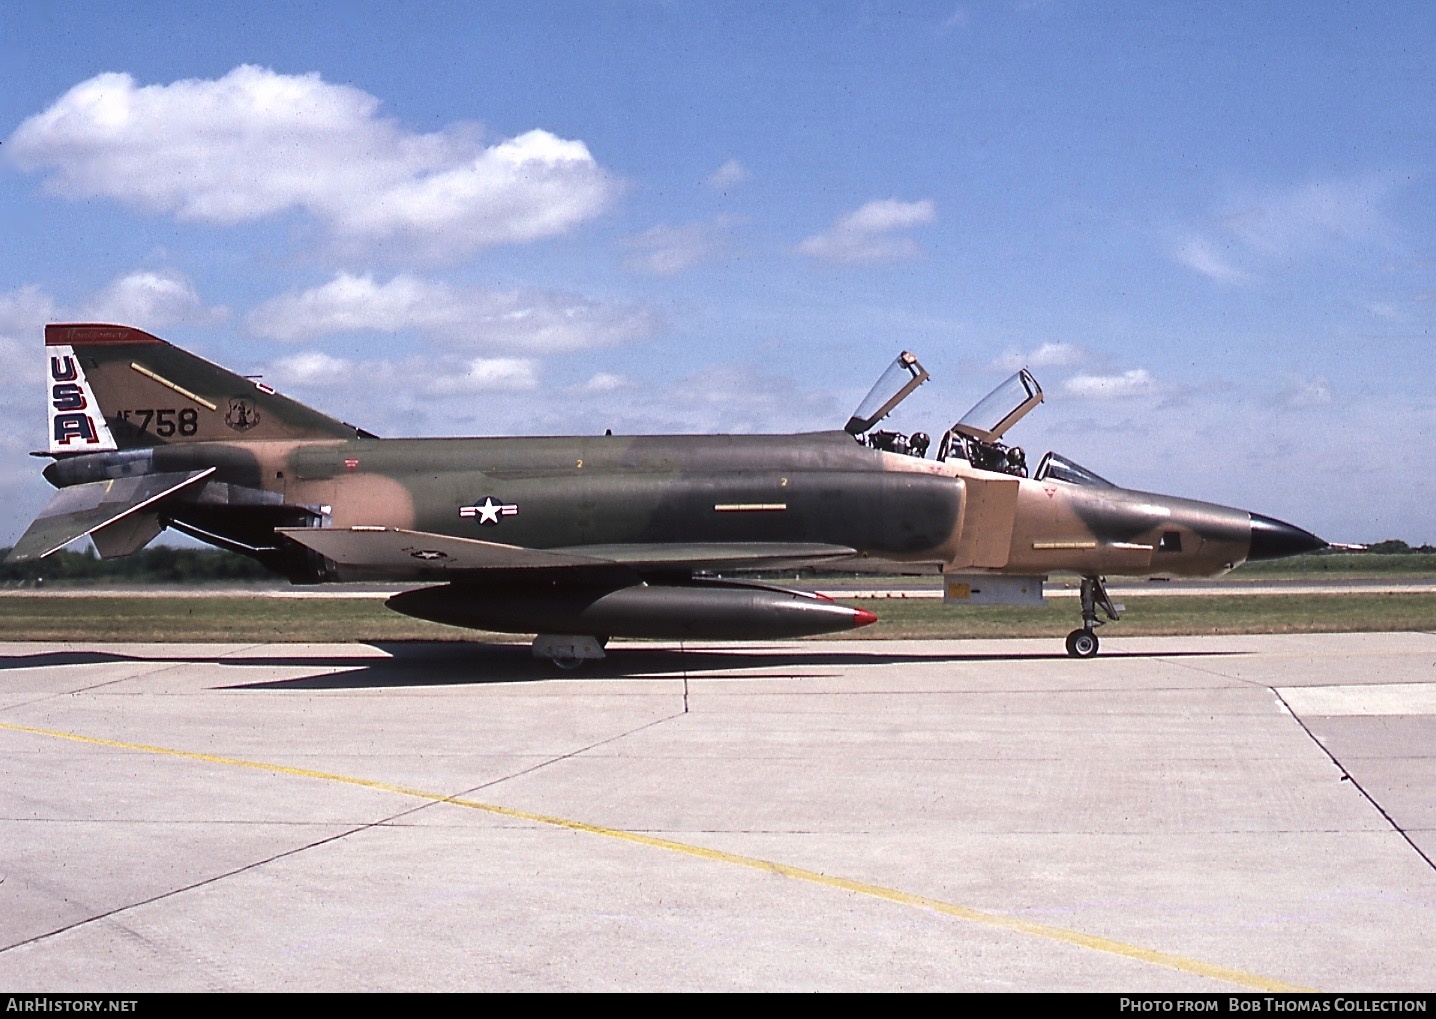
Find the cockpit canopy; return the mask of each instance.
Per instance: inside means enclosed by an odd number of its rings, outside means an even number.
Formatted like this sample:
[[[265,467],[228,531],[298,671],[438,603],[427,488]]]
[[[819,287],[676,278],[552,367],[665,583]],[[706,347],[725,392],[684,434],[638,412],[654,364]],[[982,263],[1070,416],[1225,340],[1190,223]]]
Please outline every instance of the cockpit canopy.
[[[1007,447],[1000,440],[1012,427],[1043,400],[1043,390],[1026,368],[1019,370],[981,400],[944,434],[935,455],[938,460],[963,460],[980,469],[1025,477],[1029,474],[1025,453],[1019,446]],[[904,351],[892,362],[849,419],[845,431],[871,448],[925,458],[930,444],[928,435],[920,431],[909,435],[893,431],[871,431],[907,397],[930,377],[912,353]],[[1049,452],[1042,460],[1033,478],[1089,486],[1114,487],[1110,482],[1060,454]]]
[[[1018,421],[1043,400],[1043,393],[1035,378],[1024,368],[1003,382],[963,416],[953,428],[956,432],[986,442],[995,442]]]
[[[918,362],[916,356],[904,350],[882,375],[849,419],[844,429],[856,438],[867,432],[931,376]]]

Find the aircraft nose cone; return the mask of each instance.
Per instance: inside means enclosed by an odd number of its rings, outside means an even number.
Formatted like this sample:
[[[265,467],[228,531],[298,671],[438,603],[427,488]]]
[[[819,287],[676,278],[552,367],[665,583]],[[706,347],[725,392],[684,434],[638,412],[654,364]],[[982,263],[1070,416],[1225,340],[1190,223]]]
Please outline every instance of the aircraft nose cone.
[[[1316,551],[1328,547],[1326,541],[1307,531],[1279,520],[1258,514],[1251,513],[1251,535],[1248,562],[1274,559]]]

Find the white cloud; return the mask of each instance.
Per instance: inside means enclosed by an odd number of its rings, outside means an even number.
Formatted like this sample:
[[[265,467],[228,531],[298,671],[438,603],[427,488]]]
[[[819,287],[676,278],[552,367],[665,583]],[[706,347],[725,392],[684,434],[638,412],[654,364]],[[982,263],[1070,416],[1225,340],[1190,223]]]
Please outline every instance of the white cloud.
[[[562,389],[541,388],[535,393],[488,404],[479,430],[489,432],[505,431],[520,434],[601,434],[609,427],[617,434],[776,433],[839,428],[847,418],[851,406],[827,392],[806,388],[793,379],[750,365],[719,365],[705,368],[678,379],[647,379],[598,373],[579,385]]]
[[[353,367],[352,362],[317,351],[308,351],[279,360],[273,367],[273,375],[280,385],[325,388],[342,384]]]
[[[385,393],[392,397],[416,396],[444,398],[479,393],[529,391],[538,386],[538,364],[530,359],[505,357],[466,359],[447,355],[364,361],[338,357],[319,351],[307,351],[277,360],[263,376],[278,388],[314,391],[346,391],[352,394],[366,394],[371,401],[374,393]]]
[[[178,324],[209,324],[225,321],[230,311],[224,306],[206,306],[191,282],[182,274],[172,270],[137,271],[116,279],[83,305],[79,317],[92,321],[117,323],[152,329]]]
[[[1293,378],[1284,389],[1278,393],[1278,403],[1283,407],[1290,409],[1305,409],[1326,406],[1332,403],[1332,395],[1329,384],[1324,377],[1318,376],[1311,378]]]
[[[1176,260],[1213,280],[1240,284],[1295,262],[1329,258],[1361,247],[1391,244],[1397,232],[1383,210],[1396,184],[1390,175],[1370,174],[1354,178],[1306,181],[1286,188],[1249,191],[1233,197],[1207,227],[1186,233],[1175,244],[1171,253]]]
[[[11,336],[40,336],[47,322],[55,321],[58,313],[54,300],[37,285],[30,284],[0,296],[0,335]]]
[[[1403,325],[1410,323],[1412,319],[1398,304],[1391,302],[1370,302],[1367,307],[1371,314],[1391,322]]]
[[[0,295],[0,363],[11,369],[0,375],[0,387],[20,376],[29,381],[29,370],[12,365],[34,365],[37,380],[41,371],[44,328],[47,323],[70,321],[96,321],[130,325],[153,332],[175,324],[205,325],[225,320],[228,308],[206,305],[191,282],[175,269],[140,270],[115,278],[102,289],[70,308],[62,307],[38,285],[30,284]]]
[[[1154,395],[1159,392],[1159,385],[1147,369],[1136,369],[1113,375],[1078,375],[1066,380],[1062,387],[1069,395],[1089,399],[1122,399]]]
[[[182,219],[230,225],[300,208],[322,221],[340,242],[395,241],[437,258],[452,258],[492,245],[527,241],[559,234],[603,211],[617,187],[582,144],[537,129],[485,147],[475,126],[462,124],[424,135],[406,131],[395,120],[379,116],[379,100],[357,88],[325,82],[318,74],[288,75],[246,64],[215,80],[194,79],[140,87],[129,74],[105,73],[81,83],[15,129],[4,148],[22,170],[47,172],[46,189],[69,198],[105,197]]]
[[[380,284],[371,276],[340,273],[324,285],[275,297],[250,312],[246,324],[255,335],[285,341],[309,341],[328,334],[363,331],[395,333],[410,330],[462,344],[532,353],[570,351],[624,343],[650,336],[657,328],[656,316],[647,309],[592,300],[574,295],[533,291],[506,291],[459,287],[405,273]]]
[[[1381,208],[1392,190],[1392,180],[1380,175],[1371,175],[1355,179],[1309,181],[1287,189],[1254,196],[1241,210],[1225,217],[1222,225],[1251,250],[1280,259],[1321,253],[1334,244],[1348,244],[1379,240],[1390,236],[1391,229]]]
[[[441,395],[460,394],[497,391],[526,391],[536,389],[538,384],[537,362],[532,359],[501,357],[497,358],[478,358],[469,360],[460,372],[440,378],[435,385],[435,391]]]
[[[736,159],[730,158],[708,177],[706,183],[716,190],[722,191],[747,181],[751,176],[750,171],[740,162]]]
[[[644,410],[653,424],[668,430],[694,432],[753,433],[841,427],[840,421],[846,421],[849,412],[829,393],[802,388],[794,379],[746,365],[714,365],[684,377],[653,398]]]
[[[630,253],[623,263],[630,270],[661,276],[673,276],[712,258],[721,251],[727,242],[727,236],[732,221],[724,217],[710,223],[691,223],[678,226],[659,225],[628,239],[625,243]]]
[[[916,257],[922,252],[916,241],[897,232],[932,222],[935,218],[935,204],[930,200],[910,202],[887,199],[872,201],[841,217],[826,231],[803,240],[797,249],[802,253],[825,260],[844,262],[872,262],[901,260]]]
[[[630,381],[623,376],[610,373],[600,372],[594,374],[582,384],[572,387],[570,391],[578,395],[595,395],[611,393],[631,386]]]
[[[1071,367],[1081,363],[1087,359],[1087,354],[1083,349],[1073,344],[1062,342],[1048,342],[1029,352],[1008,351],[992,361],[989,366],[998,371],[1015,372],[1024,367],[1035,369],[1054,367]]]
[[[1249,278],[1248,274],[1232,266],[1217,250],[1212,242],[1200,237],[1191,237],[1182,242],[1173,254],[1179,262],[1212,279],[1224,282],[1244,282]]]

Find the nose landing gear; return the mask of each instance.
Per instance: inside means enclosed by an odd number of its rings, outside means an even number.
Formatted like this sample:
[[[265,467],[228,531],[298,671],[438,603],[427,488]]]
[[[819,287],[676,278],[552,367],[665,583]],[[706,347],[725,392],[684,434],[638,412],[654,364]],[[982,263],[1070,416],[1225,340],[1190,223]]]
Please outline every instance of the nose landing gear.
[[[1099,651],[1099,641],[1094,631],[1096,627],[1119,619],[1122,607],[1114,604],[1106,591],[1104,579],[1100,577],[1082,577],[1081,582],[1081,596],[1083,628],[1070,632],[1066,639],[1066,649],[1069,656],[1086,659],[1094,657]],[[1099,619],[1097,613],[1099,606],[1108,620]]]

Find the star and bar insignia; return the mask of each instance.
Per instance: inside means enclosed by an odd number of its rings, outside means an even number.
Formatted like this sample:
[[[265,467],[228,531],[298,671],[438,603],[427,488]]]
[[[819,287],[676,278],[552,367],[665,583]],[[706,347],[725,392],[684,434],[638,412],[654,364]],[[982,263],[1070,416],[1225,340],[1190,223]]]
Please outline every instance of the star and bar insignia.
[[[501,517],[517,515],[519,508],[516,504],[507,504],[499,502],[491,496],[486,496],[481,503],[459,507],[459,516],[463,518],[473,518],[483,525],[498,525]]]

